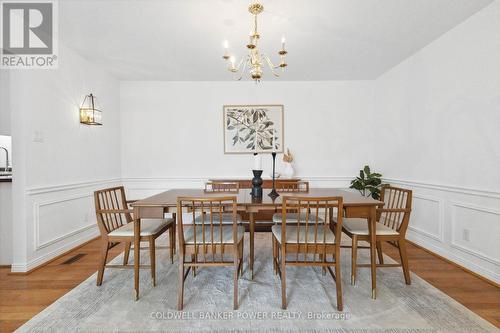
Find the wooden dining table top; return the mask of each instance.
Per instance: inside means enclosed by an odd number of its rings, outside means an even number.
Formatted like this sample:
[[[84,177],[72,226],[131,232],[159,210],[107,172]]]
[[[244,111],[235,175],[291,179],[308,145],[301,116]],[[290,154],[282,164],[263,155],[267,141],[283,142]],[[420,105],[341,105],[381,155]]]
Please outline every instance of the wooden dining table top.
[[[281,206],[283,196],[306,197],[342,197],[344,206],[350,207],[361,206],[383,206],[385,202],[362,196],[361,194],[344,189],[334,188],[310,188],[308,192],[281,192],[279,197],[273,200],[268,195],[272,189],[263,189],[263,194],[262,198],[254,199],[250,196],[251,189],[240,189],[237,193],[217,192],[205,192],[204,189],[171,189],[135,202],[130,205],[133,207],[176,207],[178,197],[230,197],[235,196],[238,205],[251,206],[273,206],[271,207]]]

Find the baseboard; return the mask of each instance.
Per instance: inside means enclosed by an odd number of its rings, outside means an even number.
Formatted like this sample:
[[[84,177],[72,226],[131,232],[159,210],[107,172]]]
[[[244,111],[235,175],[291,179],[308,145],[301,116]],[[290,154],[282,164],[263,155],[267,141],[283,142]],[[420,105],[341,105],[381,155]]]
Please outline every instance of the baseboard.
[[[80,244],[69,249],[64,250],[63,252],[50,259],[39,264],[34,264],[31,262],[26,265],[13,264],[10,266],[12,271],[7,274],[10,275],[27,275],[43,267],[48,265],[53,262],[78,249],[88,244],[93,241],[97,240],[101,236],[93,236],[89,239]],[[39,261],[41,259],[37,259],[35,262]],[[33,268],[29,266],[35,265]],[[52,255],[56,250],[50,254]]]
[[[481,275],[467,268],[436,253],[412,241],[407,240],[408,243],[444,261],[457,267],[470,274],[471,274],[485,282],[490,284],[498,288],[500,288],[500,284]]]

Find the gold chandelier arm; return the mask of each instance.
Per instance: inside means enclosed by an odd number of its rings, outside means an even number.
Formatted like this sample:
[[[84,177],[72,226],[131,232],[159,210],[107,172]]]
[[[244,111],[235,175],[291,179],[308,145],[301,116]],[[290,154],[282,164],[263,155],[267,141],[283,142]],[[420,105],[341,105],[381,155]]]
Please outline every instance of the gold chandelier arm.
[[[262,55],[266,61],[272,73],[275,77],[279,77],[279,74],[274,71],[274,69],[279,67],[280,66],[275,66],[271,61],[269,57],[265,54]]]
[[[246,70],[247,65],[249,60],[249,58],[248,54],[246,58],[242,58],[242,59],[240,63],[240,66],[243,61],[244,61],[242,70],[241,70],[239,78],[236,80],[240,81],[242,78]],[[239,67],[238,65],[238,69],[239,71]]]

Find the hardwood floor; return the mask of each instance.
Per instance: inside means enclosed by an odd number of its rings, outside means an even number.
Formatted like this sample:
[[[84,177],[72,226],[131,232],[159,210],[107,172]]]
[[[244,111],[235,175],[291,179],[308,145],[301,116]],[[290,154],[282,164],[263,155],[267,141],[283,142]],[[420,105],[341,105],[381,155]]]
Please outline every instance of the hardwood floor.
[[[99,259],[99,245],[98,241],[92,241],[43,267],[27,275],[10,275],[10,268],[0,268],[0,332],[11,332],[86,279],[96,271]],[[410,244],[408,250],[410,269],[415,273],[480,316],[500,328],[500,289],[469,273],[415,246]],[[384,243],[383,251],[393,258],[398,260],[397,249]],[[121,246],[111,250],[110,256],[114,257],[122,251]]]

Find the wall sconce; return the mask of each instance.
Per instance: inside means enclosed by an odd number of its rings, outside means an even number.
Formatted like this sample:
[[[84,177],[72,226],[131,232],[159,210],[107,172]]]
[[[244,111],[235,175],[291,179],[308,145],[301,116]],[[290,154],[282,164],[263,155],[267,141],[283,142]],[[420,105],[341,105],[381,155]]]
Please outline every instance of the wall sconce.
[[[80,108],[80,123],[88,125],[102,125],[102,111],[98,107],[96,102],[96,98],[92,93],[86,96]]]

